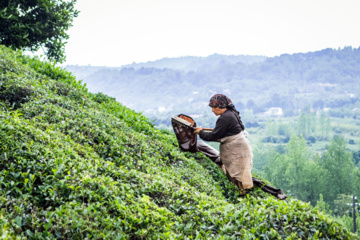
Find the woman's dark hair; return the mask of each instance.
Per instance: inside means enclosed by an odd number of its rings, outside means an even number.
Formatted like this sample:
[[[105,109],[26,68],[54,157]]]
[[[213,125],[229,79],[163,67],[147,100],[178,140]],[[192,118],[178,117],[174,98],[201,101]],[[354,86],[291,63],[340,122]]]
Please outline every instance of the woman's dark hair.
[[[235,108],[234,104],[230,103],[232,104],[229,104],[226,108],[234,113],[237,118],[242,129],[243,130],[245,130],[245,127],[242,121],[240,116],[240,112]]]

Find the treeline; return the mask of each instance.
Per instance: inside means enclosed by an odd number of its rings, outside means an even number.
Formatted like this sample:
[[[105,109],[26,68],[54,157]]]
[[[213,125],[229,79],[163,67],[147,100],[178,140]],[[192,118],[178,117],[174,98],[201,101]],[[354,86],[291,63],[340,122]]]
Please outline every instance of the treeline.
[[[359,140],[360,132],[356,125],[356,120],[348,118],[346,122],[338,119],[330,118],[328,113],[320,112],[318,113],[302,113],[298,118],[284,118],[269,120],[261,124],[256,128],[248,128],[254,149],[254,167],[253,171],[267,179],[277,187],[282,188],[287,193],[301,200],[308,202],[326,212],[333,215],[351,230],[353,228],[351,210],[352,196],[360,197],[360,171],[359,166],[360,152],[356,144]],[[360,227],[360,221],[356,226]],[[356,210],[360,212],[360,207]]]
[[[260,174],[278,187],[284,189],[286,193],[304,201],[309,202],[323,211],[336,216],[350,229],[352,229],[352,214],[352,207],[348,205],[353,202],[352,196],[360,197],[360,172],[359,167],[354,160],[352,152],[347,149],[345,141],[340,137],[334,138],[323,153],[312,156],[304,138],[293,135],[287,145],[284,153],[279,153],[270,149],[260,149],[264,146],[259,146],[255,151],[255,155],[267,155],[268,161],[264,167]],[[356,209],[359,218],[360,206]],[[360,221],[357,226],[360,227]]]
[[[321,140],[328,140],[331,128],[331,123],[329,118],[322,112],[318,117],[316,112],[312,113],[302,113],[295,124],[292,121],[288,122],[284,122],[280,119],[277,123],[268,119],[265,126],[266,130],[266,135],[271,136],[278,135],[286,137],[288,140],[293,134],[299,135],[303,135],[303,137],[313,143],[316,142],[316,139]],[[264,142],[271,142],[273,141],[268,141],[264,138]]]
[[[163,111],[187,112],[191,114],[199,114],[213,93],[224,93],[230,97],[241,112],[245,109],[251,110],[256,114],[264,112],[271,107],[282,107],[285,116],[294,116],[299,114],[298,110],[308,106],[312,109],[320,109],[327,108],[334,109],[331,113],[338,117],[346,116],[359,117],[358,113],[350,112],[355,108],[360,108],[360,100],[358,94],[360,87],[358,83],[360,79],[360,48],[347,47],[342,49],[326,49],[310,53],[284,54],[278,57],[268,58],[254,56],[245,58],[230,56],[217,55],[204,58],[185,58],[161,60],[149,63],[137,64],[121,68],[97,68],[95,72],[77,65],[66,67],[75,74],[83,78],[90,91],[103,92],[117,98],[121,102],[150,117],[156,116]]]
[[[306,142],[307,146],[311,148],[312,153],[319,153],[324,152],[333,139],[341,138],[347,145],[347,150],[351,152],[354,161],[357,166],[360,160],[360,152],[357,143],[360,142],[360,131],[358,127],[359,123],[353,119],[344,119],[330,118],[328,113],[319,111],[312,113],[302,113],[299,117],[291,118],[268,119],[264,122],[260,122],[259,126],[255,128],[247,128],[253,138],[257,140],[256,144],[261,148],[268,146],[278,153],[282,154],[286,152],[285,144],[289,142],[292,136],[302,137]],[[261,155],[255,155],[256,160],[255,165],[256,169],[262,171],[264,165],[266,165],[269,160],[268,156]]]
[[[342,194],[360,196],[360,174],[359,169],[354,160],[353,155],[350,151],[346,149],[346,143],[342,138],[338,137],[334,138],[323,153],[319,154],[315,154],[312,156],[304,138],[293,135],[290,140],[286,145],[286,151],[283,153],[274,152],[269,151],[268,163],[263,168],[262,175],[279,187],[287,190],[285,191],[302,200],[310,202],[315,206],[322,193],[324,201],[329,205],[327,210],[331,210],[336,214],[345,214],[341,212],[335,201]]]

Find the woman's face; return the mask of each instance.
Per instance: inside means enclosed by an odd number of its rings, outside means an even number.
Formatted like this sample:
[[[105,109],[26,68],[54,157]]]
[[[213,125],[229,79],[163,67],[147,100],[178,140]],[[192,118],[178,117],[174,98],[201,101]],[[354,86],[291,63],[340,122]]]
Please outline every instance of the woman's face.
[[[212,107],[212,112],[217,116],[221,115],[222,114],[226,111],[226,108],[224,108]]]

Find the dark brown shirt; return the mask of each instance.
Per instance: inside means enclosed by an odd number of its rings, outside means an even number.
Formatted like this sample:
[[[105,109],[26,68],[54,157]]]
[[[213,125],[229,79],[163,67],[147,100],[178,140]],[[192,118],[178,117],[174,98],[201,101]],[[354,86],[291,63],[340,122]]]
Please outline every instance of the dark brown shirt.
[[[204,131],[204,130],[200,131],[199,136],[202,139],[206,141],[216,141],[224,137],[232,136],[237,134],[241,132],[243,130],[242,129],[236,116],[232,111],[228,110],[226,110],[218,119],[216,123],[215,129],[211,132]]]

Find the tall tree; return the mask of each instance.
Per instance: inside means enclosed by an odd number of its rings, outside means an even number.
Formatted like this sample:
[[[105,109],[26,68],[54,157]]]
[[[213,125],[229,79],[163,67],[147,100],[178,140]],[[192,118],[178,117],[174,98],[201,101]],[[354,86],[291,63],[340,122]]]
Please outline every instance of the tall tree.
[[[264,169],[264,173],[267,179],[278,187],[282,188],[296,197],[305,200],[315,201],[315,198],[313,192],[313,188],[309,188],[309,185],[314,184],[310,180],[315,178],[313,169],[317,169],[317,163],[313,162],[309,159],[309,151],[307,147],[306,142],[302,136],[300,137],[293,135],[287,145],[287,153],[274,155],[269,161]]]
[[[286,172],[287,164],[286,159],[284,154],[283,154],[276,153],[269,156],[269,160],[267,164],[263,169],[264,169],[263,173],[265,178],[268,180],[277,187],[282,188],[285,192],[289,192],[292,190],[289,186],[289,182],[284,173]]]
[[[271,145],[267,144],[262,143],[264,142],[259,141],[255,146],[254,144],[253,153],[254,151],[253,167],[258,171],[263,171],[263,167],[267,165],[271,158],[273,158],[276,153],[275,153],[274,149]]]
[[[313,160],[308,160],[304,169],[304,179],[301,180],[301,185],[302,183],[303,189],[301,195],[301,199],[307,201],[309,201],[315,206],[320,197],[319,194],[324,190],[320,188],[322,186],[318,184],[321,179],[321,174],[318,174],[323,171],[320,166],[320,155],[316,153],[313,157]]]
[[[320,179],[319,173],[321,171],[319,164],[319,156],[315,154],[314,160],[310,159],[309,150],[303,137],[298,137],[294,134],[287,145],[287,153],[283,154],[279,154],[271,156],[269,162],[264,168],[263,172],[266,178],[276,186],[285,190],[285,191],[302,200],[310,201],[315,205],[319,197],[319,191],[322,192],[318,184],[317,184]]]
[[[287,145],[288,153],[286,156],[287,168],[284,174],[289,182],[289,186],[295,196],[299,197],[305,193],[307,186],[306,185],[307,166],[309,163],[309,152],[307,147],[306,142],[303,137],[298,137],[293,135]]]
[[[360,184],[357,183],[360,183],[360,167],[356,167],[354,170],[354,183],[355,181],[354,188],[354,193],[355,193],[354,195],[358,197],[359,200],[360,198]],[[359,207],[359,212],[360,210],[360,205]]]
[[[323,188],[324,201],[329,203],[333,208],[334,204],[334,201],[337,197],[338,194],[352,195],[354,190],[354,173],[355,166],[352,160],[352,154],[346,148],[346,143],[342,138],[338,137],[333,139],[331,145],[327,147],[327,151],[323,155],[321,163],[321,168],[325,170],[322,174],[321,178],[322,182],[321,184]]]
[[[302,134],[305,138],[309,137],[310,135],[315,133],[316,125],[316,118],[315,114],[307,113],[302,113],[299,118],[297,126],[298,130],[298,134]]]
[[[324,113],[321,113],[319,120],[320,130],[320,135],[321,139],[325,139],[326,135],[326,117]]]
[[[76,0],[0,0],[0,44],[16,49],[24,49],[32,51],[37,51],[40,47],[44,48],[45,53],[50,60],[54,60],[58,62],[65,62],[64,47],[69,36],[66,32],[72,24],[73,19],[78,16],[78,12],[74,7]]]

